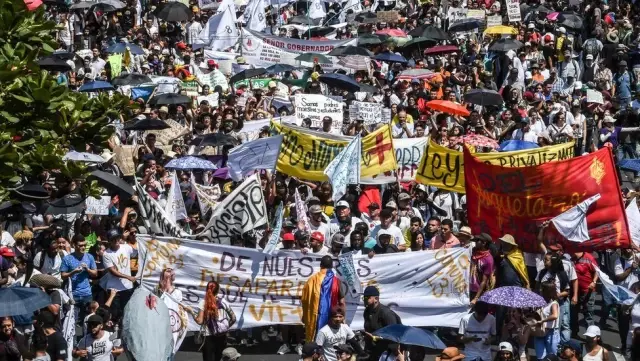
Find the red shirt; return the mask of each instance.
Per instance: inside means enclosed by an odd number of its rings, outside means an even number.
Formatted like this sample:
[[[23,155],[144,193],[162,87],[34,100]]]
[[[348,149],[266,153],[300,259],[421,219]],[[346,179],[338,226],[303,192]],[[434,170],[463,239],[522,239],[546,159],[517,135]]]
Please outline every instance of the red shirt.
[[[577,274],[578,280],[578,288],[580,293],[587,293],[589,290],[589,286],[592,282],[594,278],[596,271],[597,264],[595,259],[590,253],[584,252],[582,257],[578,258],[572,257],[572,259],[575,265],[575,270]]]

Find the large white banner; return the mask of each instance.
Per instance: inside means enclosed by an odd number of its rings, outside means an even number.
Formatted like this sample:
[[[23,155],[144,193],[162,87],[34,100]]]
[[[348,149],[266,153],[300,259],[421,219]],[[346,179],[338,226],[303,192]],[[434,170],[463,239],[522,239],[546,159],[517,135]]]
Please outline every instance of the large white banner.
[[[242,144],[234,148],[229,151],[227,164],[229,168],[229,175],[235,181],[240,181],[244,176],[256,170],[274,170],[277,162],[281,144],[284,138],[283,134],[270,137],[259,139]]]
[[[396,172],[391,172],[361,179],[361,184],[385,184],[397,181],[396,174],[401,182],[407,182],[414,181],[421,158],[428,141],[427,137],[421,138],[407,138],[393,139],[393,146],[395,150],[398,169]]]
[[[170,266],[176,273],[175,285],[183,294],[182,304],[196,309],[203,298],[206,285],[211,280],[219,281],[221,294],[231,306],[239,322],[234,327],[243,328],[280,324],[300,324],[302,312],[300,297],[306,280],[319,270],[320,257],[295,251],[279,251],[269,256],[257,250],[179,239],[138,236],[138,248],[143,271],[143,286],[150,290],[158,284],[161,270]],[[404,325],[424,326],[458,327],[460,319],[468,312],[468,295],[470,252],[469,248],[454,248],[429,251],[377,255],[372,258],[365,256],[353,256],[353,266],[362,288],[372,284],[379,288],[382,303],[391,307],[401,318]],[[346,321],[353,329],[362,329],[364,305],[361,296],[349,293],[346,298],[347,310]],[[189,330],[196,331],[200,327],[189,317]],[[341,267],[335,267],[339,276]]]
[[[332,117],[332,128],[338,130],[342,129],[343,121],[343,103],[319,94],[295,94],[295,114],[298,121],[300,124],[304,118],[311,118],[311,128],[322,128],[322,119],[326,116]]]
[[[137,192],[139,201],[138,202],[139,209],[141,213],[141,217],[149,228],[150,233],[161,235],[176,237],[181,237],[188,236],[170,217],[168,213],[161,207],[159,203],[146,192],[143,186],[139,184],[135,176],[135,188]]]

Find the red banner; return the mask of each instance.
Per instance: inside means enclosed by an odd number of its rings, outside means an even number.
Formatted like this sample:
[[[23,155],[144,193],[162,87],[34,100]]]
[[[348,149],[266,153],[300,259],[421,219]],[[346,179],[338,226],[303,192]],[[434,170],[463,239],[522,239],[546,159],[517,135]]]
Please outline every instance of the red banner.
[[[587,218],[590,240],[582,243],[570,242],[553,230],[555,241],[561,242],[566,250],[598,250],[630,246],[629,230],[617,175],[610,149],[606,147],[591,154],[553,163],[547,163],[536,166],[519,168],[507,168],[484,163],[476,158],[465,148],[464,155],[466,191],[468,212],[468,220],[474,233],[486,232],[496,239],[506,234],[512,234],[523,251],[536,252],[538,228],[543,222],[564,212],[590,197],[598,193],[602,196],[588,209]]]

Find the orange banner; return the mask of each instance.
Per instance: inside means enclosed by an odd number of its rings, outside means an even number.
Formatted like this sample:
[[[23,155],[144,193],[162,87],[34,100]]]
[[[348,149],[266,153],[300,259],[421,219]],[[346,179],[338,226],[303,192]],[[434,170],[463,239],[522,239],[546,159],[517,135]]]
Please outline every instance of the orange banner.
[[[551,229],[548,236],[554,241],[560,242],[569,250],[598,250],[630,246],[629,230],[617,175],[610,149],[604,148],[591,154],[553,163],[547,163],[536,166],[519,168],[505,168],[485,163],[472,155],[466,148],[464,152],[465,176],[468,213],[468,220],[474,233],[486,232],[496,239],[506,234],[512,234],[523,250],[532,252],[536,251],[538,228],[543,222],[564,212],[590,197],[600,193],[601,198],[588,209],[586,217],[590,240],[581,243],[569,241]]]

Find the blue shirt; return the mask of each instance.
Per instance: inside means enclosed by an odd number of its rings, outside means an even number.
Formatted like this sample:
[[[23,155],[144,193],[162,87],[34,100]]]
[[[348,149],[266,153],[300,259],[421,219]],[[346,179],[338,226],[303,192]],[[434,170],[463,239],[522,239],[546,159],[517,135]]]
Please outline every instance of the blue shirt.
[[[616,92],[619,99],[626,99],[631,98],[631,77],[628,71],[623,72],[625,73],[619,74],[619,73],[614,76],[614,80],[616,87]]]
[[[68,273],[79,267],[82,263],[86,264],[88,269],[95,270],[97,269],[94,257],[90,253],[85,253],[80,261],[73,252],[72,254],[68,255],[63,258],[60,270],[62,272]],[[92,295],[88,272],[83,270],[82,272],[74,274],[70,277],[72,284],[72,291],[74,298],[87,297]]]

